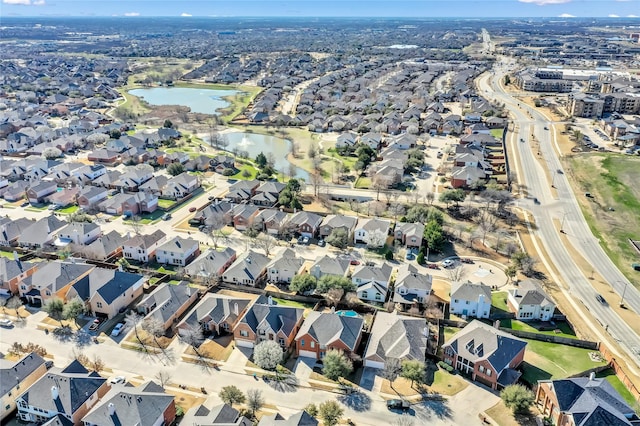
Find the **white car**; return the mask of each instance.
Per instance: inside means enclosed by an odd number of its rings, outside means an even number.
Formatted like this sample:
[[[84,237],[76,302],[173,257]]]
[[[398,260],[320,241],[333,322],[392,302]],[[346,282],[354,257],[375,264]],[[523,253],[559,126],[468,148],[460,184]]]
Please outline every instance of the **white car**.
[[[111,333],[111,336],[119,336],[122,332],[124,328],[125,324],[123,323],[118,323],[113,329]]]
[[[446,259],[442,262],[442,266],[445,268],[447,268],[452,266],[456,263],[452,260],[450,259]]]
[[[13,322],[11,320],[5,319],[0,319],[0,327],[9,328],[10,328],[13,326]]]
[[[109,381],[110,384],[122,384],[126,382],[126,378],[123,376],[114,376],[116,377],[112,377]]]

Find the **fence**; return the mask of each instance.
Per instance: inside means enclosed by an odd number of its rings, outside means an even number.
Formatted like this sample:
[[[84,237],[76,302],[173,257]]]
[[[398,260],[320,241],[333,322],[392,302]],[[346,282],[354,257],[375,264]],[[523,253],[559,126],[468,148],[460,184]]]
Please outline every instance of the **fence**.
[[[607,360],[617,376],[623,384],[631,393],[636,400],[640,403],[640,391],[631,378],[626,372],[622,366],[617,361],[614,354],[602,343],[599,346],[599,350],[603,357]]]
[[[547,342],[560,344],[582,348],[596,350],[598,351],[599,343],[595,342],[577,339],[573,339],[559,336],[536,333],[500,327],[500,330],[511,334],[517,337]]]

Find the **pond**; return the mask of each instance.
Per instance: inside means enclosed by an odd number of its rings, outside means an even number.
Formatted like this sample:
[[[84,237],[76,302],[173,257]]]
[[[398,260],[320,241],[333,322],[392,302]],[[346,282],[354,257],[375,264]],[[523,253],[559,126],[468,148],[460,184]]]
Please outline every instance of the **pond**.
[[[261,152],[266,156],[273,153],[275,169],[287,176],[289,175],[290,163],[287,159],[287,155],[289,154],[291,141],[273,136],[253,133],[235,132],[231,132],[223,135],[228,143],[226,150],[233,152],[237,147],[238,153],[243,153],[252,160]],[[294,166],[296,171],[296,178],[302,178],[309,183],[309,175],[307,171]]]
[[[221,90],[192,88],[170,87],[154,87],[156,88],[132,89],[128,93],[142,99],[149,104],[158,106],[165,105],[177,105],[189,107],[193,113],[213,114],[217,114],[219,110],[229,107],[230,103],[223,98],[233,96],[241,92],[234,90]]]

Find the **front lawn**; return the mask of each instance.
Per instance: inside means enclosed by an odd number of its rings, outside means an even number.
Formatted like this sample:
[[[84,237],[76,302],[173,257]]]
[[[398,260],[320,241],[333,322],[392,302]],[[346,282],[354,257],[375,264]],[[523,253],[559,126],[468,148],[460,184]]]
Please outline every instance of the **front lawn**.
[[[589,369],[604,365],[605,361],[595,361],[591,360],[589,353],[598,351],[587,349],[579,348],[571,346],[525,339],[528,342],[522,367],[524,380],[531,384],[535,384],[539,380],[563,378],[583,372]]]
[[[71,214],[76,212],[79,208],[77,205],[73,205],[57,210],[58,213],[65,214]]]
[[[490,132],[490,134],[496,138],[496,139],[501,140],[503,136],[504,129],[491,129]]]
[[[367,177],[361,176],[356,181],[354,185],[355,188],[360,189],[369,189],[371,186],[371,179]]]
[[[258,171],[255,167],[249,164],[239,164],[238,163],[239,167],[237,167],[238,171],[235,175],[229,176],[230,179],[245,180],[252,180],[256,178]]]
[[[158,200],[158,207],[167,210],[169,210],[175,206],[176,202],[177,201],[173,200],[160,198]]]

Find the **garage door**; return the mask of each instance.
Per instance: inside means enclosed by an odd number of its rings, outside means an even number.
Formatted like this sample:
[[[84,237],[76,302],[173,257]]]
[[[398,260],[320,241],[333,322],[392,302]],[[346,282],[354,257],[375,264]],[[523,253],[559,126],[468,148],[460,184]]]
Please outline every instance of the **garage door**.
[[[240,347],[252,348],[254,347],[254,343],[250,341],[247,341],[236,339],[235,342],[236,345]]]
[[[316,352],[310,351],[300,350],[299,355],[301,357],[306,357],[310,358],[317,359],[317,355]]]
[[[365,360],[364,362],[364,366],[367,367],[379,369],[384,369],[384,363],[379,361]]]

